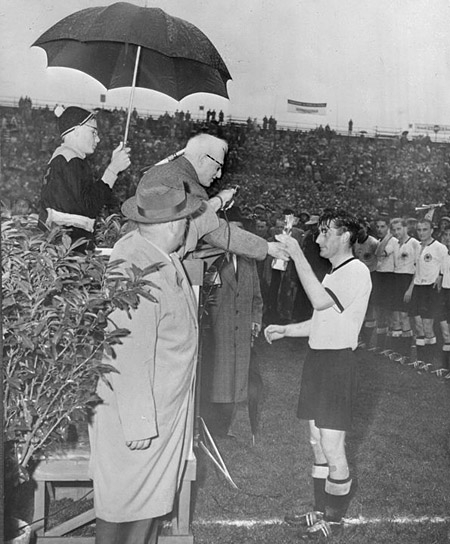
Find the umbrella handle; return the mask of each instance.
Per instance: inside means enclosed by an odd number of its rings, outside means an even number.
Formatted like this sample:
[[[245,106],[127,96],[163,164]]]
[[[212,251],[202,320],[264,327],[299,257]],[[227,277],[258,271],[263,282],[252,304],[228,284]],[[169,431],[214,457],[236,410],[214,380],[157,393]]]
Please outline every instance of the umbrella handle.
[[[126,123],[123,147],[125,147],[127,143],[129,128],[131,116],[131,109],[134,98],[135,89],[136,85],[137,74],[140,56],[141,50],[141,46],[138,46],[137,50],[134,70],[132,82],[132,86],[130,94],[128,109],[127,119]]]

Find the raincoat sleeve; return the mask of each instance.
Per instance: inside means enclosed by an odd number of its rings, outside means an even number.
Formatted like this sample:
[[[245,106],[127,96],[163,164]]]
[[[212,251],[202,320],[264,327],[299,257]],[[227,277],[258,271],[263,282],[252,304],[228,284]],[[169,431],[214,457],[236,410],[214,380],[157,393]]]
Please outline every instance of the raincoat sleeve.
[[[219,219],[211,206],[207,204],[204,211],[200,214],[191,219],[187,237],[184,245],[184,249],[183,253],[186,254],[195,250],[200,239],[208,233],[217,229],[219,225]]]
[[[205,236],[204,240],[212,246],[229,251],[236,254],[259,260],[263,260],[267,255],[268,249],[268,245],[266,240],[232,224],[227,223],[224,219],[219,219],[219,227]]]

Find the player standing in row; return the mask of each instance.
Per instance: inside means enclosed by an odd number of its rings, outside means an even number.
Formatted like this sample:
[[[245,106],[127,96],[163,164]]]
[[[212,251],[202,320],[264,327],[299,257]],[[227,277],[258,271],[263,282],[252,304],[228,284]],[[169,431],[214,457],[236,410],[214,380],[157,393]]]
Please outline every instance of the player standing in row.
[[[434,328],[434,321],[439,302],[440,273],[448,252],[447,247],[432,237],[433,227],[431,220],[425,218],[418,221],[417,231],[421,247],[413,280],[405,295],[405,302],[412,302],[411,314],[415,320],[417,356],[419,360],[433,363],[435,357],[436,339]]]
[[[416,265],[420,251],[420,243],[415,238],[411,237],[408,233],[406,220],[401,218],[393,218],[390,224],[391,232],[398,242],[394,252],[394,285],[392,305],[394,313],[394,322],[400,323],[401,331],[395,336],[393,330],[392,344],[392,348],[403,357],[410,357],[411,353],[411,345],[414,336],[409,315],[410,307],[409,303],[405,303],[405,295],[413,282]]]
[[[376,308],[377,328],[377,340],[376,345],[379,351],[385,351],[388,332],[401,329],[398,323],[393,323],[392,304],[395,288],[394,261],[394,254],[398,244],[397,239],[393,237],[390,231],[389,219],[385,217],[379,217],[375,224],[377,235],[380,240],[376,251],[377,261],[374,290],[374,296]]]
[[[437,371],[440,375],[450,370],[450,329],[449,325],[450,321],[450,224],[444,227],[443,233],[441,238],[447,249],[447,254],[444,259],[441,267],[440,284],[440,300],[441,300],[439,316],[442,335],[444,342],[442,346],[441,361],[441,368]]]

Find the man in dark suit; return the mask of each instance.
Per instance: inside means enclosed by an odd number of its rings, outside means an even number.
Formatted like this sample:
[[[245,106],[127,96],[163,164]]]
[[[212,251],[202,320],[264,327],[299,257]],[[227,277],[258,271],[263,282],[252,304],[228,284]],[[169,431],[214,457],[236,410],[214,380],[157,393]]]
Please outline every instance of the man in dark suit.
[[[221,285],[214,288],[206,302],[209,324],[206,341],[208,348],[204,358],[205,368],[205,390],[207,398],[214,406],[216,426],[211,429],[217,434],[228,435],[231,425],[236,403],[247,400],[252,337],[257,336],[261,329],[263,304],[255,260],[229,253],[225,253],[214,263],[220,275]],[[243,228],[243,221],[238,208],[233,206],[227,214],[228,221],[239,228]]]

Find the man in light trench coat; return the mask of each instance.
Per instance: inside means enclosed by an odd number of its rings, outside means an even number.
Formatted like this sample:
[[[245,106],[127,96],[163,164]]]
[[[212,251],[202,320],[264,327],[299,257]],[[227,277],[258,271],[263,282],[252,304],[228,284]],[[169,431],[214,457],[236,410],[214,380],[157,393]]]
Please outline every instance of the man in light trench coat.
[[[160,184],[159,169],[145,173],[140,182],[135,196],[127,200],[121,208],[124,215],[138,224],[138,228],[121,238],[114,247],[110,260],[122,259],[121,269],[125,274],[134,264],[142,269],[157,262],[163,265],[147,277],[155,284],[150,293],[158,300],[154,303],[141,296],[139,307],[128,315],[126,311],[116,310],[110,317],[117,327],[129,329],[130,333],[116,349],[116,359],[104,355],[104,362],[118,370],[107,375],[112,388],[100,379],[97,392],[103,402],[97,405],[90,429],[91,452],[90,471],[94,484],[97,544],[149,544],[157,541],[157,518],[170,512],[192,444],[194,386],[198,344],[197,307],[193,292],[176,252],[184,242],[190,217],[202,211],[204,204],[200,199],[186,193],[182,180],[174,174],[169,186]]]

